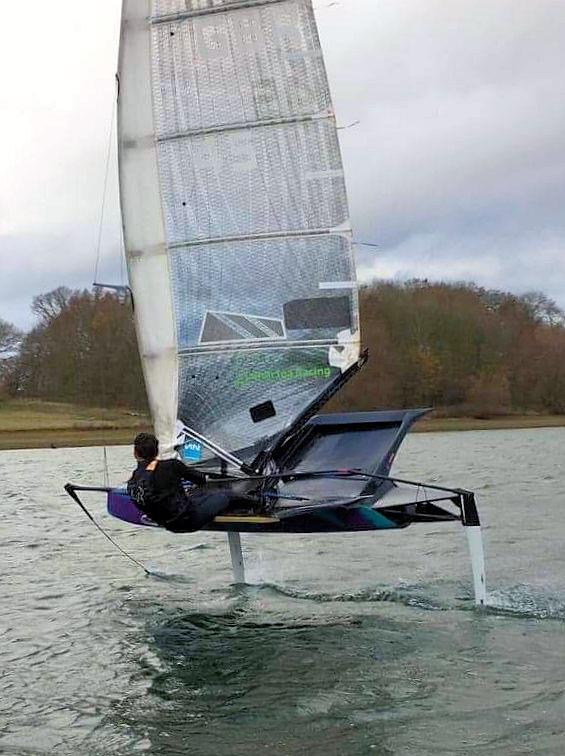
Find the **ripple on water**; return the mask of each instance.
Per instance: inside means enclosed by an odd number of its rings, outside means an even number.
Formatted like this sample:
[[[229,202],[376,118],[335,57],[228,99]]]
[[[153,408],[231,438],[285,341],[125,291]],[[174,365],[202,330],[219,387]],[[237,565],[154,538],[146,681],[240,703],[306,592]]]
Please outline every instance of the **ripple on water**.
[[[565,620],[565,595],[554,595],[535,590],[525,584],[489,592],[487,599],[487,610],[527,618]]]
[[[60,492],[67,479],[85,483],[100,479],[102,450],[67,450],[63,456],[37,452],[10,453],[3,468],[7,507],[3,515],[0,643],[0,753],[112,755],[146,751],[157,756],[188,752],[238,755],[319,753],[325,756],[375,753],[561,753],[565,750],[563,590],[565,527],[559,514],[560,458],[565,430],[423,435],[410,438],[398,458],[397,475],[480,489],[478,502],[485,527],[489,596],[486,612],[474,609],[465,539],[457,526],[414,527],[397,534],[243,539],[253,586],[232,587],[225,537],[209,533],[183,538],[137,530],[104,519],[101,502],[93,496],[91,506],[115,538],[155,573],[149,578],[122,560]],[[111,478],[122,481],[131,464],[129,449],[111,449],[109,454]],[[43,480],[39,498],[35,482]]]

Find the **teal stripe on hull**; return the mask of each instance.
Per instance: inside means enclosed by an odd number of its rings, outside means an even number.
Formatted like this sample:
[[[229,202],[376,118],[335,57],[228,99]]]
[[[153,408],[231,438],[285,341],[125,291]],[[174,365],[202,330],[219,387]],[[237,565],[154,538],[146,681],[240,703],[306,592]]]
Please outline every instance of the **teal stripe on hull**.
[[[334,526],[338,530],[348,530],[352,524],[367,526],[368,529],[382,530],[389,529],[397,529],[398,525],[370,507],[366,506],[360,506],[347,510],[345,514],[342,510],[325,510],[315,514],[314,517],[322,520]],[[350,521],[352,516],[354,516],[354,522]]]
[[[363,516],[377,529],[397,529],[398,525],[394,523],[383,515],[370,507],[364,507],[359,508],[363,510]]]

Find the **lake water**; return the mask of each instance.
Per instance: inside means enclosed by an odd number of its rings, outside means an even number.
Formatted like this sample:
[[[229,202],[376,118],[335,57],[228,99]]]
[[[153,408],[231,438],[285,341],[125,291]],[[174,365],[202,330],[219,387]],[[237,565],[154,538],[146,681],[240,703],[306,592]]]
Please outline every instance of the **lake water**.
[[[395,474],[475,489],[485,529],[489,606],[484,612],[473,607],[470,570],[463,529],[454,523],[414,527],[395,533],[306,536],[243,536],[250,584],[244,588],[233,588],[225,536],[203,533],[187,536],[132,529],[105,516],[101,500],[91,496],[92,509],[121,545],[161,575],[149,578],[118,554],[63,492],[64,482],[101,483],[103,470],[102,449],[6,452],[0,454],[1,547],[0,676],[0,754],[77,754],[81,756],[123,754],[325,754],[561,754],[565,752],[565,429],[413,435],[408,438],[395,464]],[[112,483],[123,481],[132,465],[129,448],[108,450]]]

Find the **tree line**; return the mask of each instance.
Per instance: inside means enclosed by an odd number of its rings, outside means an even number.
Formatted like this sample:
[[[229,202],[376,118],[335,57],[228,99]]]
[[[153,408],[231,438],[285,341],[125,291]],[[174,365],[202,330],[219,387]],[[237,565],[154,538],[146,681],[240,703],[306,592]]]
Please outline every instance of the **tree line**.
[[[539,292],[520,296],[467,284],[431,283],[417,280],[403,283],[377,282],[362,288],[360,298],[363,341],[370,351],[369,363],[332,402],[331,409],[352,410],[430,406],[452,415],[488,416],[516,412],[565,413],[565,313],[550,299]],[[112,292],[75,291],[62,287],[34,298],[32,308],[37,324],[26,334],[0,319],[0,383],[4,394],[109,407],[115,406],[146,409],[146,399],[130,304]]]
[[[343,409],[399,408],[428,406],[442,409],[448,415],[488,416],[520,412],[565,414],[565,313],[544,294],[536,292],[519,296],[466,283],[454,284],[411,281],[406,283],[377,282],[362,289],[360,299],[363,340],[370,350],[370,362],[335,401],[334,406]]]
[[[28,334],[14,334],[15,329],[4,322],[5,330],[13,332],[10,354],[4,361],[1,372],[4,391],[9,395],[106,407],[146,408],[146,397],[130,305],[114,294],[96,290],[73,291],[63,286],[34,298],[31,307],[37,323]],[[14,349],[14,338],[18,342]]]

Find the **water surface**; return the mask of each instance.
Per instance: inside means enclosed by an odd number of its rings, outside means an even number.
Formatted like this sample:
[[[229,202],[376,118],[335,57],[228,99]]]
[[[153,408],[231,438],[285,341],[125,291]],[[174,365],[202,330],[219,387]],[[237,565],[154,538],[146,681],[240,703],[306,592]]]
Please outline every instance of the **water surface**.
[[[119,543],[158,574],[149,578],[117,554],[61,489],[66,481],[86,484],[102,482],[102,449],[22,451],[0,453],[0,480],[2,566],[0,632],[0,754],[120,754],[355,754],[560,754],[565,752],[565,479],[563,467],[565,429],[551,429],[413,435],[408,438],[395,466],[395,474],[475,489],[485,528],[490,605],[485,612],[473,607],[470,570],[462,528],[454,524],[419,525],[396,533],[301,536],[244,536],[250,586],[233,588],[225,535],[203,533],[183,536],[130,528],[105,516],[101,499],[90,497],[93,512]],[[128,448],[109,449],[111,482],[124,481],[132,464]]]

